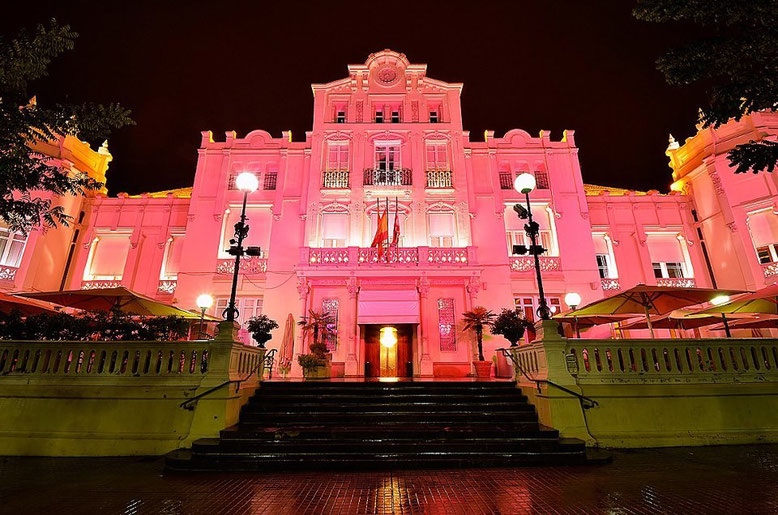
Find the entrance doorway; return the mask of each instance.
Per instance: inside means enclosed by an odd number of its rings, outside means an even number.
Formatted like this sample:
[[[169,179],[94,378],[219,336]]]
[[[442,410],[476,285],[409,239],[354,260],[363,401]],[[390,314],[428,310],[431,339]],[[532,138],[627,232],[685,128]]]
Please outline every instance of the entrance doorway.
[[[413,373],[413,363],[412,344],[414,332],[413,324],[397,324],[377,325],[371,324],[364,326],[365,356],[365,377],[411,377]]]

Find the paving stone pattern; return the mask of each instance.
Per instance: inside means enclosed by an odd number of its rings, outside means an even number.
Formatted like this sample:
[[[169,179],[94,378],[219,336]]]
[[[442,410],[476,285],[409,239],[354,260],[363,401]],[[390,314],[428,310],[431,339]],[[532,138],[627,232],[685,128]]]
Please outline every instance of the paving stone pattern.
[[[513,514],[536,513],[571,514],[593,513],[624,514],[662,513],[675,514],[743,514],[778,513],[778,446],[774,445],[755,446],[659,449],[614,452],[614,461],[611,465],[437,470],[281,473],[162,475],[163,459],[155,458],[81,459],[23,458],[0,458],[0,513],[231,514],[352,514],[424,513],[429,514]]]

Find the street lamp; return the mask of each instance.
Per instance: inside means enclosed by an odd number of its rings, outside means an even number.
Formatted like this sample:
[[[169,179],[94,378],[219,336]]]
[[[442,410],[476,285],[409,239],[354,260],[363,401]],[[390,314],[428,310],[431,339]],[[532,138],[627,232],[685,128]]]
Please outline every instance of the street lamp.
[[[204,334],[203,329],[205,312],[211,307],[213,303],[213,299],[210,295],[206,294],[202,294],[197,297],[196,302],[197,306],[201,309],[201,314],[199,332],[199,336],[202,336]]]
[[[529,254],[533,256],[534,260],[539,297],[539,306],[537,310],[537,314],[541,320],[550,320],[551,313],[546,301],[543,288],[540,267],[539,255],[547,251],[542,246],[537,244],[537,237],[539,233],[539,225],[533,220],[530,202],[529,193],[535,189],[536,185],[535,177],[531,174],[527,173],[523,173],[516,177],[514,184],[514,188],[519,194],[524,194],[526,198],[526,208],[517,203],[513,207],[520,219],[524,219],[528,220],[524,227],[527,235],[529,236],[531,243],[529,247],[522,245],[514,245],[512,250],[514,254],[524,255]]]
[[[581,302],[581,297],[578,293],[572,292],[568,292],[564,298],[565,304],[572,308],[574,312]],[[574,315],[574,331],[577,338],[580,338],[580,332],[578,326],[577,319],[577,315]]]
[[[258,179],[253,173],[247,172],[243,172],[237,176],[235,182],[236,188],[244,193],[240,220],[234,226],[235,229],[234,238],[230,240],[230,247],[227,253],[235,256],[233,276],[230,300],[227,308],[224,310],[223,315],[228,322],[234,322],[239,313],[235,305],[237,288],[238,277],[240,268],[240,259],[244,254],[250,256],[257,256],[261,254],[261,249],[258,247],[253,247],[243,248],[243,241],[248,234],[249,227],[246,223],[246,210],[248,193],[256,191],[258,187]]]

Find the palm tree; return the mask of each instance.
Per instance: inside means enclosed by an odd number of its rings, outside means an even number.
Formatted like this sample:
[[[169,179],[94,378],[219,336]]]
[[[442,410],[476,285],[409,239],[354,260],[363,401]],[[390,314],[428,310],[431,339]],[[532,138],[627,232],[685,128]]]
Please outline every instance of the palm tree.
[[[302,316],[300,321],[298,323],[301,327],[304,334],[312,331],[313,337],[313,342],[310,346],[313,351],[314,345],[319,349],[320,338],[320,334],[323,339],[331,330],[332,317],[330,313],[321,313],[311,309],[307,316]]]
[[[475,332],[477,341],[479,361],[485,361],[482,348],[483,334],[484,327],[491,326],[492,322],[496,315],[491,311],[481,306],[475,306],[472,310],[464,312],[462,315],[464,323],[464,330],[472,330]]]

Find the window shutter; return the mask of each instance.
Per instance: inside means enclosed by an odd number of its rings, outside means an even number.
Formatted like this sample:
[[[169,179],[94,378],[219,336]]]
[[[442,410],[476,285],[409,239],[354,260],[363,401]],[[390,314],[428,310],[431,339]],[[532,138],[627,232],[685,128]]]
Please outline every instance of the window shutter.
[[[678,240],[675,235],[666,234],[658,235],[653,235],[649,234],[647,237],[647,244],[652,262],[684,262],[683,254]]]
[[[454,237],[454,217],[453,213],[429,213],[430,232],[430,236],[435,237]]]
[[[108,236],[99,238],[94,252],[90,270],[92,276],[107,277],[116,277],[120,278],[122,276],[130,245],[129,236]]]
[[[341,240],[346,241],[348,238],[348,213],[324,213],[322,216],[322,239],[331,240]]]
[[[748,216],[748,224],[751,235],[755,247],[759,247],[775,243],[778,243],[778,216],[774,214],[771,210],[767,210],[752,214]]]

